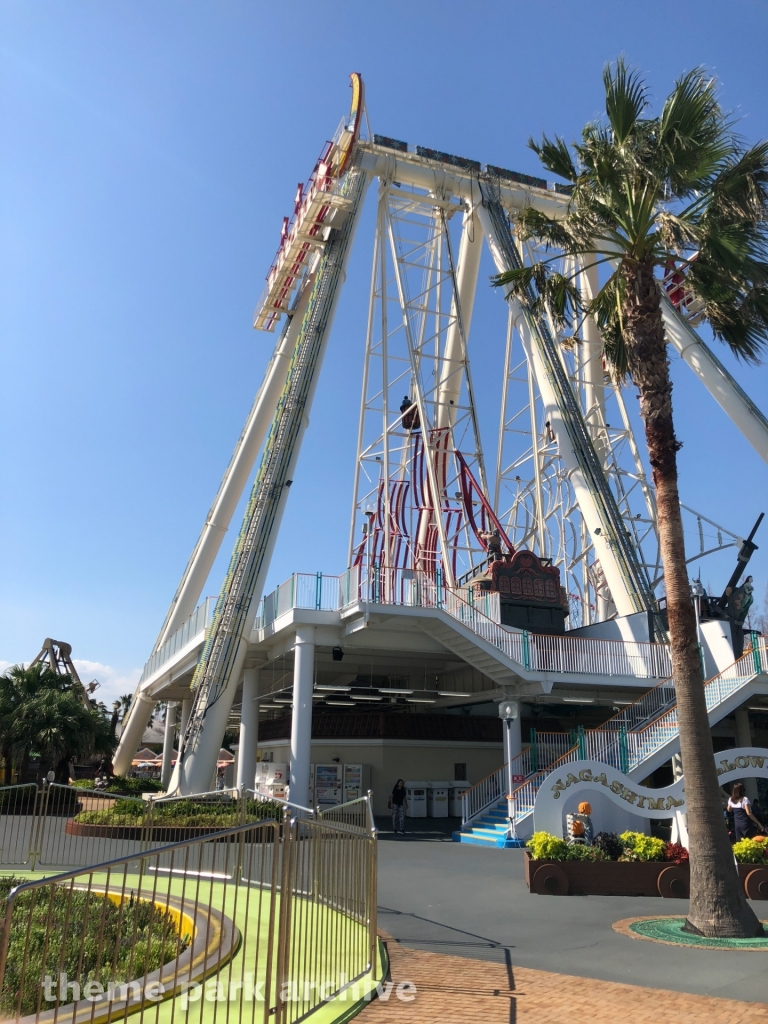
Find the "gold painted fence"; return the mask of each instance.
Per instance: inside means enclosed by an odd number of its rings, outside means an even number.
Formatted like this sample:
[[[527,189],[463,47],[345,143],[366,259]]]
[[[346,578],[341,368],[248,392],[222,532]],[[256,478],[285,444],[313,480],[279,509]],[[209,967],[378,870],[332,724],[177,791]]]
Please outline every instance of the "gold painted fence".
[[[138,1024],[237,1022],[295,1024],[333,1000],[353,1000],[377,981],[378,945],[376,934],[376,830],[287,815],[283,819],[252,822],[149,850],[135,851],[105,862],[42,877],[40,870],[0,874],[0,902],[5,904],[0,942],[0,1019],[45,1024],[97,1024],[129,1017]]]

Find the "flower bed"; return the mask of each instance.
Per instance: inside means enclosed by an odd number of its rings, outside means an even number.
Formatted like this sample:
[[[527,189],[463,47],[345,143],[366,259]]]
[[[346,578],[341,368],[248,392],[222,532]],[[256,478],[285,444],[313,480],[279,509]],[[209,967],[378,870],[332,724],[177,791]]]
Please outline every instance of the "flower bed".
[[[81,891],[63,886],[41,896],[38,892],[22,894],[16,901],[8,942],[3,990],[0,994],[0,1010],[4,1014],[25,1016],[35,1013],[41,998],[40,983],[45,974],[55,977],[63,973],[84,983],[96,979],[103,983],[125,984],[136,972],[135,965],[141,964],[147,974],[179,956],[189,946],[189,936],[179,934],[176,916],[148,900],[135,900],[133,893],[125,900],[92,891]],[[6,899],[11,889],[26,879],[5,876],[0,879],[0,913],[4,913]],[[43,1004],[44,1011],[60,1005],[55,987],[53,1000]],[[100,957],[99,949],[109,951]]]
[[[529,842],[525,857],[525,878],[531,892],[546,895],[602,895],[661,896],[671,898],[688,898],[690,885],[688,852],[684,847],[638,833],[626,832],[618,836],[612,833],[599,833],[592,846],[570,845],[563,840],[546,833],[535,833]],[[738,863],[739,876],[749,899],[768,900],[768,840],[761,837],[754,840],[743,840],[734,845],[734,855]]]
[[[267,819],[282,821],[282,807],[272,802],[248,801],[245,808],[237,801],[199,803],[192,800],[181,800],[149,805],[130,800],[117,799],[112,808],[82,811],[74,818],[66,823],[66,834],[82,837],[135,840],[149,839],[159,842],[175,842],[207,835],[243,824]]]

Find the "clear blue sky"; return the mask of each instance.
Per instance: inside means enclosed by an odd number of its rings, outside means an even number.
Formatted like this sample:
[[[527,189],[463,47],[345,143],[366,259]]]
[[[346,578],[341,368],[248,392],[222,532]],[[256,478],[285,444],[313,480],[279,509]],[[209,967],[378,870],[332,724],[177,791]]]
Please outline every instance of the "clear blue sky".
[[[254,396],[273,339],[251,330],[252,312],[294,195],[349,103],[348,73],[363,72],[374,131],[536,174],[537,161],[524,142],[545,130],[571,136],[600,109],[602,65],[622,52],[645,71],[657,99],[683,70],[704,63],[721,78],[723,103],[743,117],[742,132],[752,140],[768,135],[768,7],[765,2],[699,3],[684,9],[667,2],[519,2],[392,0],[269,3],[262,0],[108,0],[3,0],[0,4],[0,301],[2,454],[0,660],[14,662],[32,658],[46,635],[71,642],[86,678],[100,677],[104,696],[130,688],[148,654]],[[358,238],[269,585],[296,571],[344,570],[371,247],[365,224]],[[696,381],[677,362],[674,369],[683,499],[736,531],[746,531],[768,501],[767,470]],[[768,406],[768,369],[735,368],[736,376],[764,409]],[[761,597],[768,574],[768,526],[753,568]],[[490,408],[498,402],[497,378],[488,370],[479,382]],[[494,310],[473,340],[496,347]],[[730,570],[730,556],[702,574],[718,587]],[[221,558],[207,591],[215,593],[223,569]]]

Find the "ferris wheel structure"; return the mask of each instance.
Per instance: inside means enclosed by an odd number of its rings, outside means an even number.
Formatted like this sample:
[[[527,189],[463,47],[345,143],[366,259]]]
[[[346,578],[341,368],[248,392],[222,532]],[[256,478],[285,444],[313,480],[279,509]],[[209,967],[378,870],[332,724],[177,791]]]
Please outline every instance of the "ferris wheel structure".
[[[663,585],[653,489],[649,483],[624,385],[615,379],[605,362],[599,330],[591,320],[562,329],[528,297],[510,298],[478,283],[483,250],[488,250],[497,273],[533,260],[540,254],[536,240],[522,242],[516,228],[521,212],[531,206],[556,217],[568,208],[568,188],[530,176],[371,133],[367,120],[362,79],[354,74],[351,109],[321,153],[307,182],[297,188],[293,216],[283,219],[278,249],[253,321],[257,330],[277,334],[275,349],[251,411],[152,651],[153,659],[179,636],[192,616],[235,509],[258,461],[243,521],[196,667],[171,790],[184,793],[205,791],[243,671],[256,614],[288,496],[366,196],[376,204],[372,246],[354,255],[371,266],[362,385],[348,546],[349,565],[376,576],[381,600],[418,572],[437,578],[448,589],[461,590],[484,568],[494,543],[511,552],[528,549],[557,569],[568,596],[570,628],[637,613],[647,614],[661,633],[656,599]],[[701,313],[686,298],[684,283],[676,280],[664,305],[669,341],[767,463],[768,422],[693,329]],[[485,451],[471,361],[495,366],[497,427]],[[141,682],[115,758],[116,771],[126,768],[153,704],[152,694]],[[687,508],[700,533],[699,556],[738,541],[737,535]],[[507,298],[506,331],[472,333],[473,314],[479,301],[501,303]],[[568,264],[587,298],[599,287],[594,268]],[[717,532],[716,542],[704,538],[704,523]]]

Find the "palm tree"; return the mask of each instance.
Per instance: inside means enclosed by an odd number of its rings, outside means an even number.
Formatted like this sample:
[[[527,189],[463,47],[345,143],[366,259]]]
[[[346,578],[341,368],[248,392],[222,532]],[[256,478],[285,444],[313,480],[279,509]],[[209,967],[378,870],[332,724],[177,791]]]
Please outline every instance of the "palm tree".
[[[660,278],[671,270],[684,276],[684,288],[702,310],[715,335],[743,360],[757,361],[768,333],[768,143],[747,147],[734,133],[734,123],[719,105],[714,82],[700,67],[680,77],[658,116],[650,116],[646,87],[639,74],[621,61],[604,71],[606,117],[583,128],[581,141],[569,147],[561,137],[528,142],[546,168],[571,183],[571,198],[561,220],[528,208],[520,219],[520,238],[537,237],[559,252],[537,263],[499,275],[493,282],[532,299],[540,311],[547,309],[561,327],[591,316],[601,329],[606,355],[618,380],[629,376],[638,390],[658,508],[658,523],[688,811],[692,896],[685,928],[709,936],[752,936],[762,930],[739,885],[722,816],[686,562],[678,492],[677,441],[673,422],[670,374],[661,303]],[[604,283],[596,296],[587,302],[576,285],[580,267],[601,266]],[[571,258],[574,273],[556,271],[554,264],[562,253]]]
[[[57,781],[67,781],[70,758],[88,756],[94,753],[111,754],[114,747],[104,709],[92,701],[89,709],[83,705],[80,686],[67,675],[59,675],[42,662],[26,667],[20,665],[12,666],[0,679],[0,745],[6,759],[6,781],[9,781],[9,765],[15,759],[20,766],[20,779],[24,782],[31,750],[40,752],[38,782],[53,768]]]
[[[109,729],[110,735],[116,744],[116,731],[117,725],[124,719],[133,699],[133,694],[125,694],[113,703],[113,709]]]

